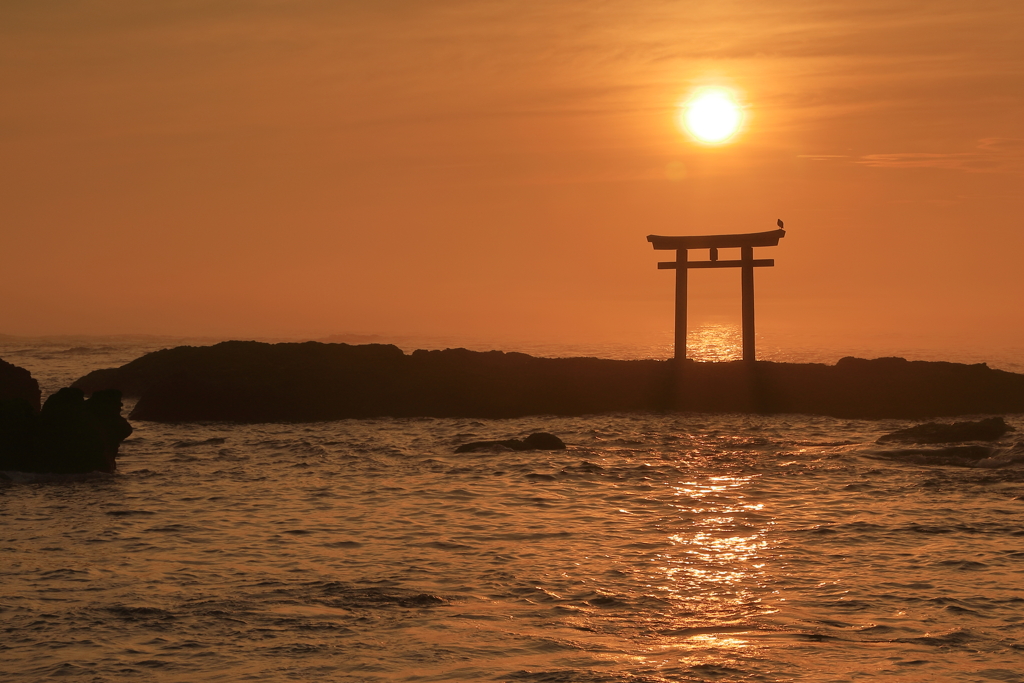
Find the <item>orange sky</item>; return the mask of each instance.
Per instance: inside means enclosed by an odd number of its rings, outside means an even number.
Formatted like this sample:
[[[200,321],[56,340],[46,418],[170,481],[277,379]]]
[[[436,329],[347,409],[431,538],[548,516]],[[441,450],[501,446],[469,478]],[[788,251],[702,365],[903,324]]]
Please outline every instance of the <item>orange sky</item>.
[[[956,337],[979,345],[1024,345],[1024,229],[1024,5],[1018,1],[881,1],[524,2],[276,1],[9,0],[0,5],[0,210],[3,302],[0,334],[142,333],[232,336],[321,336],[345,332],[624,339],[671,333],[673,275],[661,270],[645,235],[762,231],[784,218],[788,234],[778,248],[758,250],[778,266],[757,271],[758,330],[763,336],[831,334],[837,340]],[[747,128],[729,145],[702,147],[678,131],[677,105],[703,84],[733,87],[747,108]],[[739,322],[739,274],[733,270],[693,273],[691,322]]]

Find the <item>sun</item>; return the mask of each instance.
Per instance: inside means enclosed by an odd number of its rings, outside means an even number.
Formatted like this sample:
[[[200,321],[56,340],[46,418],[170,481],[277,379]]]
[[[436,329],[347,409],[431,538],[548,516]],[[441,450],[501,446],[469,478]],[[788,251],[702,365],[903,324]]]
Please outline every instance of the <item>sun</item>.
[[[696,92],[689,100],[682,105],[680,116],[680,122],[683,128],[699,141],[708,144],[719,144],[729,141],[738,131],[743,121],[743,112],[741,106],[736,102],[732,93],[724,88],[706,88]]]

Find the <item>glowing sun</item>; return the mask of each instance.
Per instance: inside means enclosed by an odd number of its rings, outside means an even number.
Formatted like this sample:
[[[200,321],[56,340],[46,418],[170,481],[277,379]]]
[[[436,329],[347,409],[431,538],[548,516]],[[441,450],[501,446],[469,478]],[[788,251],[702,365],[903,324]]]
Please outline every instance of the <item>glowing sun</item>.
[[[735,135],[743,121],[743,112],[730,91],[720,88],[709,88],[698,91],[690,100],[683,104],[680,116],[680,122],[685,129],[699,141],[710,144],[724,143]]]

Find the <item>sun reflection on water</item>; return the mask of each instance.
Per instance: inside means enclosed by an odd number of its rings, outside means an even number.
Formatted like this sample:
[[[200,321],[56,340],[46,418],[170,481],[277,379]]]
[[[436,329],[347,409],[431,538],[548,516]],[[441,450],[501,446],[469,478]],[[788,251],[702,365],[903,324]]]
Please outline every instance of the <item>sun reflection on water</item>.
[[[675,529],[666,537],[672,549],[659,554],[655,561],[656,568],[651,578],[660,591],[680,607],[673,628],[663,632],[675,646],[688,649],[712,646],[717,649],[735,651],[758,647],[757,641],[743,637],[742,631],[759,631],[754,618],[776,611],[760,602],[767,582],[766,570],[769,542],[766,536],[773,523],[763,518],[764,504],[747,500],[746,490],[754,476],[710,477],[702,482],[687,481],[675,485],[676,509],[692,521],[685,527]]]
[[[742,338],[739,326],[733,325],[713,325],[709,324],[696,327],[688,330],[686,343],[687,349],[687,357],[701,362],[722,362],[742,359]]]

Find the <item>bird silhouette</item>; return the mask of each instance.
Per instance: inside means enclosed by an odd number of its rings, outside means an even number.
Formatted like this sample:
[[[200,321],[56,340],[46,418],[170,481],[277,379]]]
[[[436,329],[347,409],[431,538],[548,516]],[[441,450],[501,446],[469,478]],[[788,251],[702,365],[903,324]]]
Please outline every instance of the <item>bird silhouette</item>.
[[[782,220],[781,219],[777,219],[777,224],[779,228],[784,228],[784,224]]]

